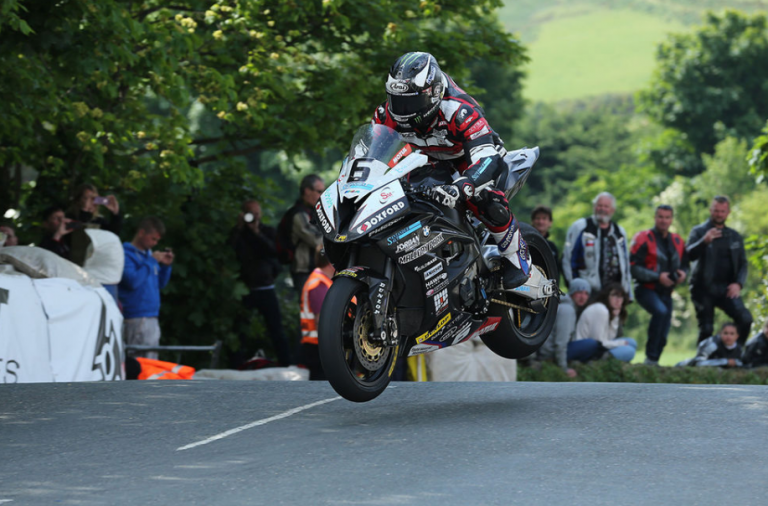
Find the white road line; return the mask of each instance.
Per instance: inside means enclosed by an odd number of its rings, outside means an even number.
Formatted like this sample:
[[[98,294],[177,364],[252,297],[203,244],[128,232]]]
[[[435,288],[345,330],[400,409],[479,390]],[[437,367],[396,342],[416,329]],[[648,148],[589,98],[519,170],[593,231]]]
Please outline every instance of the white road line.
[[[288,417],[300,412],[314,407],[341,399],[341,396],[323,400],[302,406],[294,408],[278,415],[250,423],[221,433],[204,440],[190,444],[177,448],[177,451],[187,450],[195,447],[204,445],[254,427],[262,425],[281,419]]]

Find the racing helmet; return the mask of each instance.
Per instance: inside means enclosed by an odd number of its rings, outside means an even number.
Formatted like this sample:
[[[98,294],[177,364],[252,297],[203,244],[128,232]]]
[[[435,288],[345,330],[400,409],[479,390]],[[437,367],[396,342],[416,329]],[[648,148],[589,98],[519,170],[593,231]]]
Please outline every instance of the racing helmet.
[[[389,72],[386,84],[387,98],[389,113],[397,123],[414,128],[420,128],[429,127],[438,110],[446,88],[446,80],[435,58],[431,54],[423,52],[410,52],[399,57],[392,66]]]

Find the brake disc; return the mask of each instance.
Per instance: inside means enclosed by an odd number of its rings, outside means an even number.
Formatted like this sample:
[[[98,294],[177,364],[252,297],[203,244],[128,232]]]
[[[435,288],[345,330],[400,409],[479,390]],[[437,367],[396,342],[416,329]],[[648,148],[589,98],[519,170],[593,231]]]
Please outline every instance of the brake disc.
[[[353,330],[353,340],[355,352],[359,362],[366,369],[370,371],[375,371],[384,366],[391,350],[379,343],[372,343],[369,338],[369,334],[372,332],[373,320],[371,311],[368,309],[362,314],[358,313]]]

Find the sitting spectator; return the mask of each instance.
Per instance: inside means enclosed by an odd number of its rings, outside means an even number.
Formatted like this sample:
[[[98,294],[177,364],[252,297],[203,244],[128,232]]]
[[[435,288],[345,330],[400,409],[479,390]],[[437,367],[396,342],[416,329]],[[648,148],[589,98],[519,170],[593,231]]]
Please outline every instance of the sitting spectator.
[[[320,314],[323,302],[332,282],[332,277],[335,273],[335,269],[323,251],[318,247],[314,261],[316,267],[309,276],[303,287],[301,295],[301,323],[302,337],[301,342],[304,365],[310,370],[310,380],[326,380],[319,358],[318,341],[318,330]]]
[[[169,249],[152,253],[151,248],[155,246],[165,232],[165,228],[161,220],[155,217],[147,217],[142,220],[132,241],[124,243],[125,261],[123,276],[119,286],[118,296],[123,307],[124,319],[124,339],[127,344],[158,346],[161,335],[158,318],[160,307],[160,290],[167,285],[171,275],[171,266],[175,256]],[[138,352],[133,355],[154,359],[158,358],[158,352]]]
[[[121,231],[123,218],[120,211],[119,203],[114,195],[110,195],[105,197],[100,197],[95,186],[88,184],[83,184],[76,188],[72,203],[67,213],[67,217],[73,220],[84,224],[89,228],[98,228],[110,231],[119,236]],[[99,205],[103,205],[112,213],[109,219],[100,216]]]
[[[66,235],[73,231],[70,224],[73,220],[65,217],[64,209],[61,206],[53,205],[44,210],[43,215],[42,226],[44,233],[39,245],[40,247],[55,253],[61,257],[69,260],[71,250],[69,241]]]
[[[5,225],[0,226],[0,247],[3,246],[9,247],[18,245],[18,239],[15,234],[13,227]]]
[[[240,266],[240,279],[249,287],[249,293],[241,300],[244,306],[251,314],[255,309],[264,317],[269,335],[280,365],[286,367],[291,363],[290,351],[288,341],[284,334],[280,306],[275,288],[275,279],[280,271],[275,244],[276,232],[274,228],[261,222],[261,205],[256,201],[248,201],[243,203],[237,224],[230,237],[230,244],[234,247]],[[240,338],[240,348],[232,356],[230,367],[237,368],[254,353],[248,351],[247,336],[243,334]]]
[[[587,303],[591,292],[591,288],[588,282],[580,278],[574,278],[570,285],[569,294],[561,297],[557,312],[556,320],[552,332],[538,352],[538,360],[554,360],[566,373],[569,377],[573,378],[577,376],[576,370],[568,367],[568,362],[575,360],[586,362],[595,356],[599,345],[595,339],[583,339],[579,341],[575,340],[578,317]]]
[[[677,364],[679,366],[702,366],[725,367],[742,367],[742,350],[737,341],[739,336],[736,324],[732,322],[726,322],[721,328],[719,334],[705,339],[699,343],[696,356],[694,358],[683,361]]]
[[[620,337],[623,323],[626,319],[626,306],[629,302],[627,294],[619,283],[610,283],[600,291],[595,301],[584,310],[577,324],[576,333],[576,340],[595,339],[600,345],[594,358],[611,356],[625,362],[629,362],[634,358],[637,346],[637,342],[633,338]],[[603,353],[606,349],[608,353]]]
[[[742,359],[742,361],[745,367],[755,367],[768,366],[768,320],[766,320],[760,333],[749,341],[746,345]]]

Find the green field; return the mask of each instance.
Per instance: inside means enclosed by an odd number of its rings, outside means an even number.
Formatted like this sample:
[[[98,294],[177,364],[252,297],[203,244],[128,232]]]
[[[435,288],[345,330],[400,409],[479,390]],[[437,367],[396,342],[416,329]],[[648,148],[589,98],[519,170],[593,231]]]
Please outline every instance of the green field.
[[[568,2],[560,0],[508,0],[506,5],[499,10],[499,18],[507,29],[518,36],[528,48],[531,61],[526,68],[528,74],[524,94],[529,100],[551,102],[606,94],[631,93],[644,87],[652,75],[656,47],[672,32],[685,32],[693,25],[700,23],[701,17],[706,10],[722,11],[725,7],[751,12],[768,9],[768,2],[743,0],[730,2],[718,1],[668,0],[664,2],[653,0],[597,1]]]

